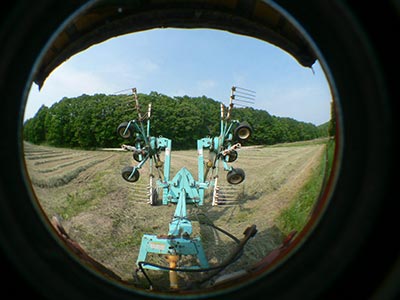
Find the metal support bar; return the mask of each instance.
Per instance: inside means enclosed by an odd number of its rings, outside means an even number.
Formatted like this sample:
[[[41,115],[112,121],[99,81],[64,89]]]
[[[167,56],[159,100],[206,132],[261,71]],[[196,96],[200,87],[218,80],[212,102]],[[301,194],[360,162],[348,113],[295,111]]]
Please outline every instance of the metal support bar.
[[[177,205],[175,211],[173,219],[171,222],[169,226],[169,230],[168,235],[171,236],[189,237],[192,233],[192,226],[191,221],[187,218],[186,205],[186,192],[184,188],[182,188]]]

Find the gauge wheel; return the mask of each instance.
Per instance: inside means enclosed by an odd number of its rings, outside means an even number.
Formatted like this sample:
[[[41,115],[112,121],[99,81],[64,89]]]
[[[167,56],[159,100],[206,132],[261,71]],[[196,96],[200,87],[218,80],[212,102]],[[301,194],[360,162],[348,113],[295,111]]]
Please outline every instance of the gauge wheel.
[[[238,127],[234,130],[234,134],[235,138],[239,141],[243,141],[247,140],[251,137],[252,133],[252,129],[248,122],[241,122]]]
[[[240,184],[245,178],[245,173],[242,169],[238,168],[237,168],[230,170],[227,174],[227,181],[231,184],[235,184],[233,185]]]
[[[228,157],[228,162],[233,162],[237,160],[238,156],[238,155],[237,151],[233,150],[229,152]]]
[[[128,166],[122,169],[122,175],[123,179],[127,181],[132,183],[137,181],[139,179],[140,175],[139,171],[137,169],[133,170],[134,169],[132,166]]]
[[[131,126],[128,127],[129,122],[124,122],[120,124],[117,129],[117,132],[119,136],[125,139],[128,139],[132,137],[133,135],[133,134]]]
[[[144,161],[143,160],[143,155],[139,153],[133,153],[133,159],[138,162]]]

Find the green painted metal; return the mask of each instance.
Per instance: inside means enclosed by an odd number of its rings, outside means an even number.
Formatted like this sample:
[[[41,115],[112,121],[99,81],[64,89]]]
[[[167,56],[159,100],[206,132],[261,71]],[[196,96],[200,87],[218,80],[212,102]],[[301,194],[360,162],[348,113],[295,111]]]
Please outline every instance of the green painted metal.
[[[233,150],[240,148],[240,144],[234,142],[233,128],[239,125],[239,120],[231,120],[231,112],[235,98],[236,87],[232,87],[231,100],[228,109],[221,103],[220,136],[206,137],[197,140],[198,168],[197,181],[185,166],[170,180],[172,140],[167,138],[151,136],[151,104],[149,104],[147,114],[143,115],[140,111],[139,101],[136,93],[136,89],[132,89],[134,97],[138,118],[129,122],[123,133],[125,136],[133,126],[136,133],[134,137],[135,145],[131,146],[122,145],[124,149],[133,150],[139,162],[134,168],[128,180],[149,160],[150,174],[150,196],[149,203],[154,204],[153,184],[154,168],[156,168],[159,175],[156,181],[155,188],[162,191],[162,205],[176,204],[175,212],[169,226],[169,232],[166,236],[144,234],[142,240],[137,262],[138,266],[147,259],[148,253],[171,255],[192,255],[198,258],[199,266],[191,266],[187,268],[208,268],[208,261],[200,237],[192,237],[192,224],[187,215],[187,205],[196,205],[200,206],[205,204],[204,194],[207,189],[214,188],[214,194],[217,188],[219,164],[222,163],[224,170],[230,172],[234,170],[229,164],[229,156]],[[144,264],[144,268],[159,270],[165,270],[152,265]],[[160,154],[164,150],[164,164],[160,159]],[[218,204],[213,194],[213,205]],[[163,172],[159,171],[163,165]]]

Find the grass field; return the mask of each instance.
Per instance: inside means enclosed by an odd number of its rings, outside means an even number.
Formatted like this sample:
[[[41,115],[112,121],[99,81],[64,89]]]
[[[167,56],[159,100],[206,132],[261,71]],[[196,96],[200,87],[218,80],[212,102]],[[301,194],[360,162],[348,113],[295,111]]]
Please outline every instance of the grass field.
[[[174,206],[151,206],[147,204],[146,189],[148,182],[148,171],[146,166],[142,169],[139,181],[134,184],[124,181],[121,176],[121,169],[125,166],[133,163],[131,153],[118,151],[87,151],[47,147],[25,143],[25,161],[34,191],[41,206],[48,216],[59,215],[63,220],[63,225],[69,234],[74,239],[94,258],[126,280],[131,280],[143,234],[166,234],[174,211]],[[232,240],[208,226],[200,226],[197,220],[205,215],[216,225],[241,238],[246,227],[253,224],[257,225],[258,233],[246,246],[242,258],[223,271],[227,273],[247,267],[263,258],[280,244],[284,235],[291,228],[282,228],[278,221],[284,210],[294,204],[300,193],[310,193],[312,203],[319,192],[322,181],[321,163],[325,158],[326,140],[319,140],[307,142],[243,148],[239,151],[239,158],[232,165],[244,169],[246,173],[246,180],[242,184],[232,187],[226,183],[220,188],[233,199],[238,202],[233,205],[211,206],[211,199],[207,199],[206,204],[201,207],[188,207],[194,228],[194,236],[201,235],[204,248],[211,265],[219,263],[226,257],[233,245]],[[172,177],[181,167],[186,166],[193,174],[197,174],[197,151],[172,151]],[[154,257],[154,262],[166,264],[164,258]]]

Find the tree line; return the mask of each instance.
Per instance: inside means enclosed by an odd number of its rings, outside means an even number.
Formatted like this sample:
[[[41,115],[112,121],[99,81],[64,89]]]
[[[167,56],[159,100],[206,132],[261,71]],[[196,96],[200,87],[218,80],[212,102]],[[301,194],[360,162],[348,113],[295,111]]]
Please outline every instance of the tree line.
[[[132,95],[108,95],[102,94],[88,95],[84,94],[78,97],[70,98],[65,97],[50,107],[42,106],[34,117],[25,121],[23,129],[24,140],[37,144],[45,144],[60,147],[91,149],[109,147],[117,147],[127,142],[117,135],[116,129],[120,123],[138,118]],[[151,136],[162,136],[172,139],[174,149],[186,149],[195,148],[197,139],[207,136],[219,136],[220,116],[220,103],[206,96],[198,97],[171,97],[155,92],[148,94],[138,94],[142,112],[147,113],[148,103],[152,103]],[[285,142],[290,142],[314,139],[320,137],[328,136],[328,123],[318,126],[288,118],[270,115],[267,111],[253,108],[234,108],[232,112],[232,118],[242,121],[246,121],[253,127],[253,135],[247,145],[268,145]]]

